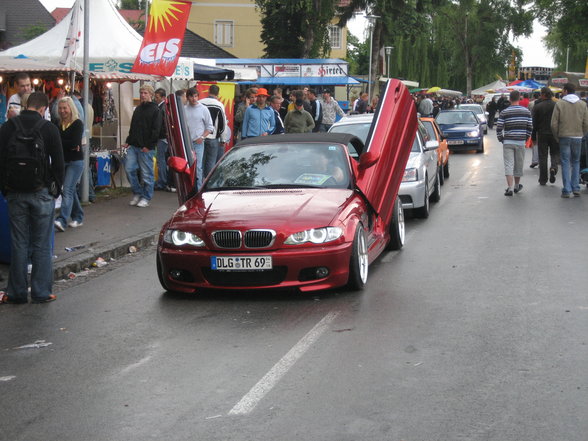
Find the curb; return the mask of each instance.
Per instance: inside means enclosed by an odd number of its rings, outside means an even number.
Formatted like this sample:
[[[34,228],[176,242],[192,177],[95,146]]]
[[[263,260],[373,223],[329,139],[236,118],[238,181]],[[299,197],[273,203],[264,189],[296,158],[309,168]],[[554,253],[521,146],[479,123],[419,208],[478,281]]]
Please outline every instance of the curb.
[[[54,280],[67,279],[70,272],[79,272],[87,268],[91,268],[93,263],[100,257],[106,260],[116,259],[129,253],[129,247],[133,246],[139,249],[156,244],[161,228],[156,228],[122,240],[117,242],[90,248],[77,254],[60,259],[54,262],[54,269],[53,274]]]

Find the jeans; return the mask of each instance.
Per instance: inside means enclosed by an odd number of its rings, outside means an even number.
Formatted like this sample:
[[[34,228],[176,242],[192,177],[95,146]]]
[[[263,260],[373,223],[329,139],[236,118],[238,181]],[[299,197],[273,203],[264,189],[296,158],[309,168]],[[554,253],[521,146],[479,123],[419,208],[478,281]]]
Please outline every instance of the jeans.
[[[580,176],[579,172],[580,168],[580,156],[582,139],[580,138],[560,137],[559,140],[563,187],[562,192],[564,194],[569,194],[574,191],[576,192],[580,191],[580,184],[579,182]]]
[[[224,144],[221,144],[218,139],[204,139],[204,148],[203,161],[202,172],[204,177],[207,177],[210,172],[216,164],[220,159],[224,153]]]
[[[129,146],[125,162],[125,167],[132,190],[134,195],[138,195],[143,199],[149,201],[152,199],[154,188],[154,180],[153,159],[155,155],[155,150],[150,150],[147,152],[143,152],[141,148],[133,146]],[[140,169],[142,182],[140,183],[136,172]]]
[[[160,189],[165,189],[168,184],[168,176],[167,157],[168,143],[166,139],[159,139],[157,145],[157,156],[158,178],[157,182],[155,184],[155,188]]]
[[[19,193],[9,192],[6,198],[10,222],[11,244],[11,260],[9,273],[8,294],[13,302],[26,302],[28,298],[27,268],[29,261],[32,265],[31,282],[31,300],[36,301],[46,300],[52,292],[53,274],[52,251],[52,245],[55,199],[49,193],[47,187],[36,192],[28,193]]]
[[[72,221],[83,222],[84,213],[78,196],[77,185],[82,175],[84,164],[83,160],[65,162],[65,173],[62,196],[62,202],[60,210],[60,214],[57,219],[65,229],[67,225],[67,220],[71,217]]]
[[[193,141],[191,147],[196,163],[196,172],[197,174],[195,184],[194,182],[196,191],[198,191],[202,185],[203,181],[203,164],[204,146],[204,142],[198,144]]]

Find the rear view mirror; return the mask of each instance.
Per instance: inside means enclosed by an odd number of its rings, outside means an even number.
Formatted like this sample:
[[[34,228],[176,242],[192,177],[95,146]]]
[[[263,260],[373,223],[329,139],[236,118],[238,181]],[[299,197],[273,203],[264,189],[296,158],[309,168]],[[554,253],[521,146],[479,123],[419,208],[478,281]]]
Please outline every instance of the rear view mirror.
[[[185,159],[179,157],[171,156],[173,157],[169,157],[167,162],[169,167],[178,173],[182,174],[180,173],[190,174],[190,169],[188,163]]]
[[[439,142],[435,140],[430,140],[425,143],[425,150],[428,150],[426,151],[437,149],[439,146]]]
[[[359,168],[360,170],[364,170],[369,168],[376,164],[376,163],[379,159],[379,155],[375,153],[371,152],[367,152],[362,154],[361,154],[359,162]]]

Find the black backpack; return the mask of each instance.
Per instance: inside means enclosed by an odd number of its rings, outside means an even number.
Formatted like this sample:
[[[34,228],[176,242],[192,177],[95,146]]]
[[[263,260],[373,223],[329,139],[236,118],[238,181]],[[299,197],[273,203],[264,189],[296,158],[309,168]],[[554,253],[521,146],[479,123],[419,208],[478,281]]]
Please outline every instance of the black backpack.
[[[19,117],[15,117],[10,120],[15,124],[16,129],[2,152],[2,187],[8,191],[23,192],[33,192],[47,186],[49,173],[48,168],[48,162],[43,138],[40,130],[47,121],[43,119],[39,120],[31,129],[25,129]]]

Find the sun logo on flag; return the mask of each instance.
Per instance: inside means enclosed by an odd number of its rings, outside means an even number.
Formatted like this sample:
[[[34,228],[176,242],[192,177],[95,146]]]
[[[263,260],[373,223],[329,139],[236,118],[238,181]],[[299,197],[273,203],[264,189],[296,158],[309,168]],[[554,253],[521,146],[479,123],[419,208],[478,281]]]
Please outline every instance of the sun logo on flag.
[[[176,6],[180,5],[185,6],[185,1],[161,0],[153,0],[150,11],[149,24],[149,31],[153,31],[153,27],[157,33],[160,26],[162,31],[166,31],[166,26],[172,26],[172,19],[177,22],[179,19],[176,13],[182,14],[184,12]]]

